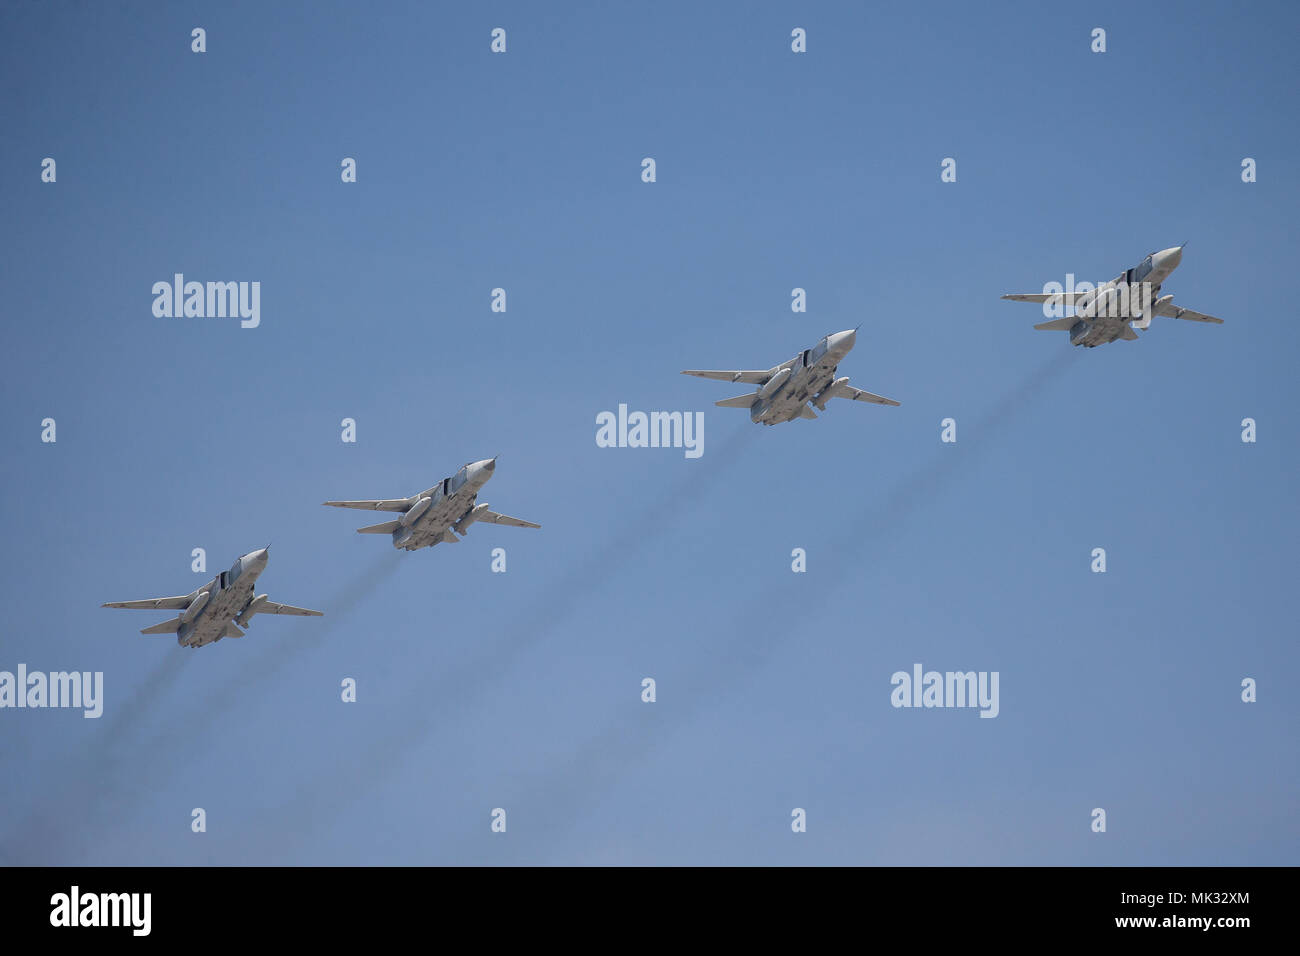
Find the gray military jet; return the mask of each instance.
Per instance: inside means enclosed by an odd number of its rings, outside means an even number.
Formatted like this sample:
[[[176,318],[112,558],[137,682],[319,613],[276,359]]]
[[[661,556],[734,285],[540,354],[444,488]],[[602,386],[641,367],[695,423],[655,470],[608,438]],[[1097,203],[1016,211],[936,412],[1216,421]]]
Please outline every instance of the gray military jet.
[[[828,399],[840,398],[898,407],[899,402],[849,386],[847,377],[835,378],[836,366],[856,344],[856,329],[828,334],[814,347],[771,369],[726,371],[714,370],[686,370],[682,374],[723,381],[756,385],[758,391],[716,402],[719,407],[749,409],[752,422],[773,425],[799,418],[814,419],[818,417],[807,402],[824,411]]]
[[[235,638],[244,636],[241,627],[248,627],[255,614],[278,614],[304,616],[323,616],[322,612],[271,602],[266,594],[254,595],[255,582],[268,564],[268,547],[242,556],[226,571],[221,572],[211,581],[186,595],[137,601],[105,603],[103,607],[130,609],[181,610],[181,614],[175,618],[141,630],[142,634],[151,635],[176,633],[178,645],[198,648],[213,643],[225,637]]]
[[[1075,314],[1035,325],[1036,330],[1064,330],[1069,332],[1071,345],[1091,348],[1120,339],[1137,340],[1136,330],[1147,330],[1154,315],[1222,325],[1223,319],[1173,305],[1173,294],[1160,296],[1161,285],[1180,264],[1185,244],[1149,254],[1139,264],[1093,290],[1074,292],[1019,294],[1003,295],[1001,299],[1075,307]]]
[[[491,511],[486,503],[476,503],[477,494],[492,476],[496,462],[494,458],[465,464],[454,476],[446,478],[431,488],[407,498],[397,499],[323,502],[328,506],[377,511],[401,512],[401,518],[358,529],[359,534],[391,534],[393,547],[410,551],[443,543],[459,542],[458,534],[464,535],[473,522],[487,522],[515,527],[540,529],[540,525]]]

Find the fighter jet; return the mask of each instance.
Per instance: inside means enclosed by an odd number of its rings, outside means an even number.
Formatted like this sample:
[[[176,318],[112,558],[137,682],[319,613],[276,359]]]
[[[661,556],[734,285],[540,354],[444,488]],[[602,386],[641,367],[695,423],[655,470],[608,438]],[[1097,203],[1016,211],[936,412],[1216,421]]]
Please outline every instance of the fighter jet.
[[[491,511],[487,503],[476,503],[477,494],[492,476],[496,462],[495,458],[467,463],[453,476],[446,478],[431,488],[407,498],[397,499],[323,502],[328,506],[377,511],[401,512],[401,518],[357,529],[360,534],[391,534],[394,548],[412,551],[441,543],[454,543],[460,541],[456,534],[464,535],[473,522],[482,521],[515,527],[540,529],[540,525]]]
[[[179,646],[198,648],[213,643],[225,637],[235,638],[244,636],[241,627],[247,628],[255,614],[277,614],[307,616],[323,616],[322,612],[271,602],[266,594],[254,595],[255,582],[267,566],[269,547],[239,557],[228,571],[222,571],[214,579],[186,595],[137,601],[105,603],[103,607],[131,609],[181,610],[181,614],[175,618],[142,630],[142,634],[151,635],[176,633]]]
[[[814,347],[771,369],[726,371],[704,370],[686,370],[681,374],[758,386],[755,392],[716,402],[719,407],[749,409],[752,422],[773,425],[799,418],[814,419],[819,417],[808,404],[809,400],[822,412],[830,398],[840,398],[898,407],[899,402],[849,386],[847,377],[835,378],[836,366],[856,344],[855,329],[827,334]]]
[[[1184,244],[1148,254],[1139,264],[1091,291],[1002,295],[1003,300],[1056,304],[1075,307],[1076,314],[1035,325],[1036,330],[1067,330],[1072,345],[1091,348],[1120,339],[1137,340],[1136,330],[1147,330],[1154,315],[1222,325],[1223,319],[1173,305],[1173,295],[1160,295],[1162,284],[1181,262]]]

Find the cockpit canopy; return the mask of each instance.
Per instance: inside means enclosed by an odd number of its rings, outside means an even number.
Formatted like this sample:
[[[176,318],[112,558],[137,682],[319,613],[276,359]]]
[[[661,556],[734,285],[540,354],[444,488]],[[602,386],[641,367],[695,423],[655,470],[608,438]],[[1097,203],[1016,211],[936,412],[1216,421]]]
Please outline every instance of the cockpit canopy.
[[[1138,265],[1127,271],[1126,276],[1127,283],[1132,284],[1139,283],[1145,280],[1153,270],[1153,258],[1155,254],[1154,252],[1145,257]]]
[[[826,334],[813,348],[805,353],[805,365],[810,367],[817,364],[826,354],[829,349],[829,338],[835,333],[831,332]]]
[[[469,462],[462,466],[456,473],[456,474],[446,481],[444,491],[449,496],[456,492],[468,482],[468,469],[473,462]]]

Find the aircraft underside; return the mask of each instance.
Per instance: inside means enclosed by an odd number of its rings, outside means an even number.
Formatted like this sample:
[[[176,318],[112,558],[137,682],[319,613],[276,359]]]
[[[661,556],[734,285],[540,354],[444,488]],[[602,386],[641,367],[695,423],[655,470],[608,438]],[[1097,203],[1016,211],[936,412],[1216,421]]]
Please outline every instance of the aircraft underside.
[[[1070,337],[1073,345],[1090,348],[1115,341],[1122,338],[1136,338],[1136,333],[1130,333],[1129,319],[1107,317],[1093,320],[1089,323],[1083,320],[1071,330]]]
[[[202,647],[222,639],[227,627],[251,600],[254,584],[250,582],[246,584],[239,583],[221,592],[206,606],[189,626],[183,625],[178,632],[177,641],[182,646],[194,648]]]
[[[800,417],[817,417],[804,411],[807,402],[814,398],[834,380],[835,368],[819,368],[810,369],[803,378],[789,382],[767,401],[760,400],[750,414],[752,421],[767,425],[773,425],[790,421]]]
[[[394,547],[403,550],[412,551],[442,543],[448,542],[449,538],[459,541],[449,529],[473,508],[477,495],[463,501],[457,497],[448,498],[431,507],[411,529],[398,528],[393,535]],[[411,531],[409,535],[402,535],[407,530]]]

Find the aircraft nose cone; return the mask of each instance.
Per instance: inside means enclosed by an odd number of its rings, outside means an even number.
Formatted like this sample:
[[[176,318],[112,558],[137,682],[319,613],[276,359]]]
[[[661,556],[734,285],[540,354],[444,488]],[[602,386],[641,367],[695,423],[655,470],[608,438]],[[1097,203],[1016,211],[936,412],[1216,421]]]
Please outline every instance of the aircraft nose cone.
[[[1162,267],[1169,269],[1177,267],[1181,263],[1182,250],[1182,246],[1170,248],[1162,251],[1159,254],[1160,263]]]
[[[268,561],[269,555],[267,547],[248,554],[247,561],[251,566],[259,568],[265,567]]]
[[[839,351],[846,352],[854,347],[856,340],[856,330],[847,330],[831,335],[829,343],[830,347]]]

